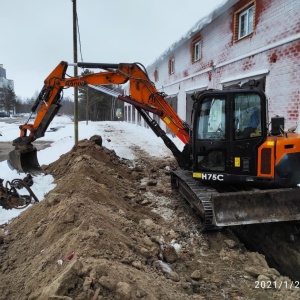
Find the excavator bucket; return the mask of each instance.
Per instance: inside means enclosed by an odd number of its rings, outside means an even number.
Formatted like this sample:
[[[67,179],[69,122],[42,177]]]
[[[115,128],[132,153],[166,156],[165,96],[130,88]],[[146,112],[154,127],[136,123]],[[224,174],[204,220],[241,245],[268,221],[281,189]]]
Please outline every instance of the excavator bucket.
[[[37,157],[37,150],[34,146],[30,145],[30,147],[18,148],[16,146],[15,150],[14,150],[9,153],[8,164],[11,168],[17,170],[18,172],[31,173],[37,173],[41,172],[41,170]]]
[[[220,193],[216,191],[213,187],[193,179],[191,172],[181,170],[172,172],[172,188],[178,190],[191,205],[204,221],[204,227],[208,230],[218,227],[241,225],[276,222],[291,221],[296,221],[300,220],[300,187],[262,190],[257,189],[249,191],[244,191]]]

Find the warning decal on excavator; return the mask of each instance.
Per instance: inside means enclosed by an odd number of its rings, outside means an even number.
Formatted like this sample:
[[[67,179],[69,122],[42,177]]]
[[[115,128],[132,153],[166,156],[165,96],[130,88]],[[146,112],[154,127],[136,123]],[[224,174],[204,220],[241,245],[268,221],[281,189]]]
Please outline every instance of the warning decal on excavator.
[[[234,160],[234,166],[236,167],[240,167],[240,157],[235,157]]]
[[[166,117],[162,120],[167,124],[169,124],[171,122],[169,118],[167,117]]]
[[[201,175],[203,174],[194,172],[193,175],[194,178],[199,178],[200,180],[202,176]]]

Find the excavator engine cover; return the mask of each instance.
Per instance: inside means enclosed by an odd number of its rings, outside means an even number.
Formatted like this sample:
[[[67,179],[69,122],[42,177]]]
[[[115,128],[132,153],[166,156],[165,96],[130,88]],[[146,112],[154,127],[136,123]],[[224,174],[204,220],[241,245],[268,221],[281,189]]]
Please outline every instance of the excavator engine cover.
[[[27,146],[23,148],[19,147],[21,148],[16,147],[15,150],[11,151],[9,154],[8,164],[12,169],[16,169],[18,172],[25,173],[37,173],[41,171],[40,165],[39,165],[37,157],[37,149],[32,145],[27,145]]]

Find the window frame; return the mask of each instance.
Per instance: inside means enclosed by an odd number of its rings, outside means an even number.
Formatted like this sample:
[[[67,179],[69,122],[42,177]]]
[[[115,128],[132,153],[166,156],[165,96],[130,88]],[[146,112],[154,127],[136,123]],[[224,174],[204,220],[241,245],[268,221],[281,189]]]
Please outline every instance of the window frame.
[[[235,130],[234,139],[236,140],[247,139],[257,137],[262,137],[262,101],[260,97],[257,93],[247,93],[243,94],[239,94],[235,95],[234,102],[234,125]],[[251,122],[256,122],[256,124],[251,126]]]
[[[253,33],[254,15],[254,4],[253,2],[250,6],[238,14],[238,40],[239,40]],[[244,30],[245,32],[242,36],[242,25],[244,22]],[[243,22],[242,17],[245,17],[245,19]],[[250,24],[250,16],[252,19]],[[250,13],[250,12],[251,10],[252,12],[251,16]],[[250,29],[249,26],[251,23],[251,27]]]
[[[193,42],[193,62],[196,62],[200,60],[202,56],[201,54],[202,50],[202,44],[200,39],[198,40]],[[198,51],[197,51],[196,52],[197,47],[198,45]],[[198,57],[196,54],[197,54],[197,53],[198,52]]]
[[[197,125],[195,133],[197,140],[213,140],[217,139],[224,140],[226,136],[226,96],[215,96],[208,96],[202,102],[198,112],[197,121]],[[198,129],[202,128],[201,133]]]
[[[256,0],[249,0],[246,4],[242,5],[237,4],[233,14],[233,42],[238,42],[244,39],[250,38],[254,33],[255,28],[256,24]],[[242,28],[241,28],[243,21],[243,16],[246,20],[247,24],[247,32],[243,33],[242,32]],[[250,22],[249,21],[249,15],[252,14]]]
[[[175,73],[175,57],[173,57],[169,59],[169,75],[171,75]]]

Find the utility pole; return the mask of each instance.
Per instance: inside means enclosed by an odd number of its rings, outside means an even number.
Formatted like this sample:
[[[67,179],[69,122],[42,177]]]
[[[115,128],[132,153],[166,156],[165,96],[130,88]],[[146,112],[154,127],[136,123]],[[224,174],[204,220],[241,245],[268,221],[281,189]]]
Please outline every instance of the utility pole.
[[[77,15],[76,4],[76,0],[72,0],[73,4],[73,41],[74,65],[75,63],[74,70],[74,77],[78,77],[78,72],[77,61],[78,63],[77,54]],[[75,144],[78,143],[78,87],[75,86],[74,89],[74,136]]]
[[[89,115],[89,88],[87,84],[86,89],[86,125],[88,125]]]

